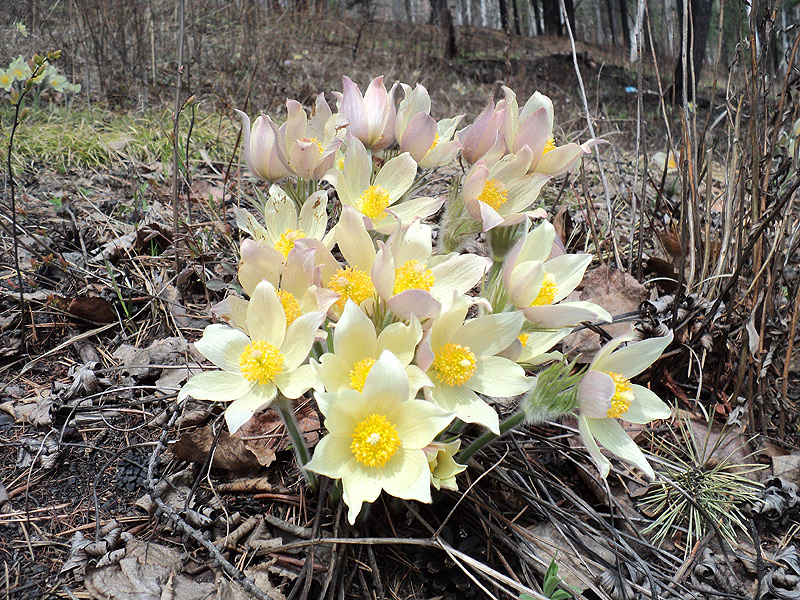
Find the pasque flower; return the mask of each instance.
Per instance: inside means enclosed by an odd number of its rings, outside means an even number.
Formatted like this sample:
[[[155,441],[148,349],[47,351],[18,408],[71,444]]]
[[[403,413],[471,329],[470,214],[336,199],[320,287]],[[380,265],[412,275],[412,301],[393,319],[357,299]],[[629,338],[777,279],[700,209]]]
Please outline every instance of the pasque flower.
[[[646,369],[657,360],[673,340],[672,333],[665,337],[647,339],[619,348],[622,343],[634,340],[631,333],[612,339],[599,350],[578,387],[579,414],[578,419],[580,434],[603,479],[609,474],[610,462],[599,450],[598,443],[620,458],[640,468],[650,478],[654,478],[654,472],[641,450],[628,435],[616,419],[621,419],[632,423],[645,424],[653,420],[669,418],[671,412],[669,407],[648,388],[631,383],[631,379]]]
[[[336,151],[343,140],[337,135],[347,126],[346,116],[339,114],[333,115],[322,93],[316,99],[313,112],[308,116],[300,103],[291,99],[287,99],[287,121],[279,131],[283,151],[291,170],[300,177],[307,179],[320,179],[333,165]]]
[[[280,253],[286,259],[296,240],[309,237],[321,240],[325,238],[327,223],[327,195],[325,191],[319,191],[312,194],[306,199],[299,213],[293,200],[277,185],[270,186],[268,198],[263,207],[263,214],[265,226],[261,225],[253,215],[244,209],[234,207],[237,225],[252,236],[254,240],[265,243]],[[325,241],[332,246],[332,237]],[[283,261],[278,257],[278,263]]]
[[[276,124],[266,115],[259,115],[252,126],[249,117],[246,113],[236,110],[242,119],[244,136],[243,147],[248,167],[252,174],[263,180],[277,181],[283,179],[289,175],[291,171],[281,149],[279,130]]]
[[[414,315],[421,320],[437,316],[441,310],[448,309],[454,296],[459,297],[465,294],[479,282],[491,265],[490,259],[473,254],[452,253],[445,255],[432,255],[432,228],[417,219],[404,228],[399,223],[386,243],[378,242],[379,249],[375,257],[372,273],[378,295],[385,300],[388,307],[396,315],[402,318],[408,318]]]
[[[519,109],[516,95],[510,88],[503,86],[505,96],[504,133],[506,148],[509,153],[516,153],[526,146],[530,148],[533,156],[528,171],[553,176],[558,176],[567,172],[574,168],[582,157],[590,153],[592,147],[603,141],[596,139],[590,140],[581,145],[570,143],[556,147],[553,135],[554,115],[552,99],[536,91],[528,100],[522,109]]]
[[[519,223],[526,219],[526,212],[538,197],[540,190],[550,177],[542,174],[527,175],[532,155],[529,148],[523,147],[518,153],[507,155],[489,167],[483,160],[474,165],[464,178],[461,193],[462,200],[471,218],[481,224],[483,232],[498,226],[507,226]]]
[[[399,218],[402,222],[409,222],[415,217],[425,218],[437,211],[443,201],[436,198],[418,198],[398,202],[406,193],[413,183],[417,170],[417,164],[409,153],[403,153],[385,163],[372,180],[373,166],[372,159],[359,139],[349,135],[347,139],[347,147],[342,170],[331,169],[324,178],[333,185],[342,204],[353,207],[368,219],[372,229],[385,233],[391,232]]]
[[[247,308],[247,323],[249,335],[225,325],[213,324],[206,327],[201,339],[194,344],[197,350],[221,370],[199,373],[188,380],[177,395],[179,401],[188,396],[197,399],[231,403],[224,413],[231,434],[235,432],[259,410],[269,405],[279,392],[287,398],[297,398],[310,388],[313,381],[313,373],[306,361],[317,331],[325,316],[320,312],[313,312],[297,317],[287,328],[287,320],[281,300],[270,282],[264,281],[256,285]]]
[[[394,497],[431,503],[431,484],[428,460],[423,449],[454,419],[454,414],[424,400],[409,399],[409,384],[406,371],[398,359],[388,350],[382,353],[367,375],[361,392],[350,389],[342,390],[337,393],[317,393],[316,398],[320,409],[325,417],[325,426],[329,433],[316,446],[312,460],[305,467],[311,471],[342,481],[343,498],[348,507],[348,520],[353,525],[365,502],[374,502],[383,490]]]
[[[343,92],[338,95],[339,101],[338,105],[339,111],[345,115],[349,121],[348,132],[360,140],[366,148],[376,151],[384,149],[394,141],[394,132],[396,113],[394,101],[395,84],[388,93],[383,83],[383,76],[376,77],[370,83],[363,97],[359,88],[349,77],[343,76]]]
[[[495,106],[493,99],[490,99],[488,104],[474,122],[458,132],[456,137],[462,146],[462,155],[468,163],[474,164],[481,160],[487,165],[491,166],[505,154],[505,143],[503,134],[505,117],[505,110],[504,105]]]
[[[612,320],[610,315],[601,307],[593,303],[584,301],[562,302],[580,283],[591,260],[590,254],[563,254],[550,258],[555,238],[555,228],[545,220],[521,239],[509,253],[503,268],[503,282],[509,299],[514,306],[521,310],[529,321],[540,327],[552,329],[575,325],[583,321]]]
[[[454,491],[458,491],[458,486],[456,482],[456,476],[465,470],[467,466],[455,462],[454,457],[460,448],[461,442],[460,438],[447,443],[434,442],[423,449],[428,460],[431,478],[431,484],[438,490],[443,488]]]
[[[408,377],[410,398],[414,398],[421,387],[433,385],[420,368],[412,363],[417,345],[422,337],[422,328],[417,318],[412,318],[408,324],[398,322],[390,324],[377,334],[374,324],[356,304],[350,300],[346,304],[342,315],[336,325],[333,338],[333,352],[323,354],[318,363],[310,362],[326,392],[336,392],[346,389],[363,390],[367,376],[385,350],[391,351],[404,368]]]
[[[464,296],[454,298],[451,308],[434,319],[429,331],[420,344],[417,354],[417,364],[423,369],[434,384],[433,388],[425,388],[425,396],[442,408],[454,411],[463,422],[482,424],[499,436],[499,419],[495,410],[479,397],[478,393],[495,397],[509,397],[523,393],[530,388],[534,380],[526,377],[523,369],[511,360],[497,355],[506,349],[519,334],[523,319],[521,312],[486,315],[464,321],[474,300]]]
[[[452,139],[456,128],[463,115],[449,119],[444,119],[438,122],[430,116],[431,103],[427,90],[418,83],[414,89],[405,84],[400,84],[404,90],[405,96],[398,107],[395,125],[395,136],[402,152],[409,152],[413,159],[424,169],[434,168],[451,162],[461,149],[461,143]]]

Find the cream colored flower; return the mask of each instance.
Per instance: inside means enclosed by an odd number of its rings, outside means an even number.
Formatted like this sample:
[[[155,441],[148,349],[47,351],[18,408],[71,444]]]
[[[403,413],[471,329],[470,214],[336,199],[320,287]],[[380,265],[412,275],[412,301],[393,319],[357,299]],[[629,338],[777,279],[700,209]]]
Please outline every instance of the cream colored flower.
[[[403,153],[385,163],[373,180],[373,163],[363,144],[355,137],[351,135],[347,137],[347,149],[345,154],[343,170],[331,169],[324,178],[333,185],[342,204],[353,207],[369,220],[370,228],[385,233],[391,233],[398,219],[403,222],[409,222],[416,217],[424,218],[436,212],[444,201],[437,198],[417,198],[399,202],[409,189],[414,181],[418,166],[409,153]]]
[[[263,241],[281,253],[285,260],[297,239],[306,238],[313,238],[326,241],[332,247],[332,237],[325,239],[327,223],[327,195],[325,191],[319,191],[310,195],[303,204],[299,213],[293,200],[277,185],[271,185],[269,195],[263,207],[264,228],[253,215],[244,209],[234,207],[237,225],[252,236],[257,241]]]
[[[434,442],[423,449],[428,460],[431,478],[431,484],[438,490],[443,488],[454,491],[458,491],[458,486],[456,482],[456,476],[465,470],[466,466],[455,462],[454,456],[458,452],[461,442],[460,438],[448,443],[440,443]]]
[[[396,114],[394,100],[395,84],[387,94],[382,76],[374,78],[370,83],[363,97],[358,87],[349,77],[343,76],[343,94],[337,94],[339,99],[338,106],[340,112],[346,116],[349,121],[348,131],[362,142],[364,146],[374,151],[382,150],[391,144],[394,140],[394,129]]]
[[[496,107],[492,98],[474,122],[461,130],[457,134],[457,140],[462,144],[462,155],[468,163],[474,164],[481,160],[488,166],[492,165],[505,154],[505,145],[503,132],[504,128],[505,112],[504,103],[499,103]]]
[[[490,167],[482,161],[473,166],[464,178],[461,191],[461,198],[471,218],[481,223],[483,232],[498,226],[508,226],[523,222],[527,217],[526,212],[537,198],[541,189],[550,177],[543,174],[526,175],[532,156],[531,151],[524,146],[518,153],[505,156]]]
[[[20,55],[19,57],[10,63],[8,70],[16,81],[24,81],[32,75],[31,69],[26,60]]]
[[[280,139],[278,127],[269,116],[263,115],[257,117],[251,128],[251,123],[249,117],[246,113],[236,110],[242,119],[244,136],[243,143],[243,150],[248,167],[252,174],[263,180],[277,181],[283,179],[289,175],[291,171],[280,147]]]
[[[454,415],[424,400],[409,399],[409,384],[406,372],[399,360],[388,349],[380,356],[367,375],[362,392],[348,389],[335,393],[316,393],[318,405],[325,417],[325,426],[329,433],[315,448],[312,460],[306,465],[307,469],[334,479],[342,479],[343,498],[349,509],[348,520],[353,525],[365,502],[374,502],[383,490],[394,497],[431,503],[431,482],[428,461],[423,450],[453,420]]]
[[[263,279],[272,284],[282,303],[287,321],[287,327],[295,318],[310,312],[319,312],[326,313],[333,303],[337,301],[339,295],[322,287],[320,280],[320,270],[314,263],[314,248],[292,248],[284,264],[279,252],[264,243],[245,238],[241,245],[238,278],[244,292],[250,296]],[[213,311],[216,316],[247,333],[248,329],[247,320],[248,300],[231,295],[213,307]]]
[[[287,122],[280,128],[279,135],[284,155],[292,171],[300,177],[307,179],[320,179],[333,165],[336,151],[341,143],[338,133],[347,126],[347,119],[340,114],[333,115],[329,106],[324,98],[324,94],[319,94],[316,99],[314,109],[309,117],[300,103],[292,99],[287,100]]]
[[[479,283],[491,265],[491,259],[473,254],[452,253],[445,255],[432,255],[432,228],[416,219],[407,227],[398,226],[385,244],[378,242],[379,247],[372,269],[372,277],[378,294],[394,314],[406,319],[414,315],[421,320],[434,317],[442,310],[447,310],[454,296],[460,297]]]
[[[654,472],[641,450],[625,431],[616,419],[622,419],[631,423],[644,424],[656,419],[667,419],[671,413],[669,407],[648,388],[630,383],[631,379],[646,369],[657,360],[673,340],[672,333],[665,337],[648,339],[619,348],[620,344],[633,340],[631,333],[612,339],[599,350],[578,387],[579,414],[578,419],[580,433],[585,445],[603,478],[607,477],[610,467],[608,459],[601,454],[597,442],[620,458],[640,468],[650,478],[654,478]]]
[[[419,84],[412,90],[410,86],[401,83],[405,96],[398,109],[395,127],[395,136],[402,152],[409,152],[422,169],[431,169],[452,162],[461,148],[461,144],[453,139],[455,130],[463,115],[449,119],[444,119],[438,122],[430,116],[431,103],[427,90]]]
[[[528,100],[523,108],[519,109],[516,95],[510,88],[503,86],[506,107],[504,129],[506,148],[509,153],[515,153],[527,146],[532,151],[532,158],[528,172],[556,176],[561,175],[573,169],[579,162],[582,157],[589,154],[593,146],[603,142],[603,140],[592,139],[580,145],[573,143],[556,146],[553,136],[554,115],[552,99],[536,91]]]
[[[422,337],[422,328],[416,318],[412,318],[410,324],[398,323],[391,323],[377,335],[373,322],[350,299],[346,304],[342,315],[335,327],[333,338],[333,352],[323,354],[318,363],[312,361],[311,365],[327,392],[338,392],[344,389],[352,389],[361,392],[370,371],[385,350],[390,351],[400,362],[404,368],[408,377],[410,398],[414,398],[421,387],[433,385],[417,365],[411,364],[417,345]]]
[[[178,402],[189,395],[196,399],[232,403],[224,412],[230,433],[235,432],[259,410],[270,404],[279,391],[287,398],[298,398],[312,386],[313,373],[306,361],[317,331],[324,319],[324,313],[314,312],[296,318],[288,327],[283,305],[272,284],[264,280],[254,289],[247,310],[248,335],[238,330],[219,324],[208,325],[194,347],[221,370],[199,373],[188,380],[178,394]]]
[[[503,267],[503,280],[509,300],[516,307],[521,310],[529,321],[540,328],[554,329],[576,325],[581,322],[601,320],[609,322],[613,319],[603,308],[593,303],[584,301],[562,302],[580,283],[584,273],[591,261],[591,254],[563,254],[550,259],[555,238],[555,228],[546,220],[524,236],[510,252]]]
[[[499,420],[496,411],[479,397],[478,393],[495,397],[511,397],[527,391],[535,381],[526,377],[523,369],[512,361],[497,355],[509,346],[519,334],[523,321],[523,316],[520,312],[495,314],[464,320],[473,301],[465,296],[453,300],[452,307],[434,319],[428,334],[423,339],[417,353],[417,364],[423,369],[434,384],[434,388],[425,388],[425,396],[444,409],[454,411],[460,420],[469,423],[480,423],[499,436]]]

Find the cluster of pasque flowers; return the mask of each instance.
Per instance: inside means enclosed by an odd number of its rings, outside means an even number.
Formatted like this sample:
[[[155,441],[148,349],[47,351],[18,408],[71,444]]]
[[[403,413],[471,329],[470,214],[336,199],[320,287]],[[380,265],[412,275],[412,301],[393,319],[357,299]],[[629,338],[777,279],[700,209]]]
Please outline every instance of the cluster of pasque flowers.
[[[490,103],[475,122],[458,130],[462,116],[436,121],[430,116],[431,102],[425,87],[401,85],[404,98],[395,105],[396,86],[387,92],[380,77],[372,80],[365,94],[346,76],[335,114],[320,94],[310,115],[295,100],[287,100],[287,121],[281,126],[262,115],[252,125],[244,112],[245,158],[252,174],[274,182],[259,209],[260,217],[236,208],[237,225],[250,236],[242,241],[238,276],[245,298],[231,295],[214,309],[228,324],[209,325],[195,347],[219,369],[194,375],[178,395],[229,403],[224,416],[232,433],[276,399],[283,406],[312,389],[328,433],[316,447],[309,463],[307,451],[297,453],[305,471],[340,480],[351,523],[383,491],[396,497],[430,502],[431,487],[457,489],[456,476],[466,467],[458,462],[462,424],[474,424],[497,436],[505,430],[491,399],[522,396],[520,414],[534,421],[576,412],[584,442],[604,477],[610,468],[597,443],[653,476],[650,464],[616,419],[642,423],[669,416],[669,408],[650,391],[629,381],[658,358],[672,338],[648,340],[620,347],[628,338],[615,338],[599,352],[585,374],[578,373],[551,349],[581,321],[611,321],[607,312],[594,303],[566,301],[591,261],[589,254],[565,254],[555,243],[555,232],[542,210],[533,208],[541,188],[550,178],[569,171],[595,143],[556,145],[553,138],[553,104],[537,92],[520,108],[511,89],[497,105]],[[459,159],[469,165],[454,178],[448,198],[419,195],[432,171]],[[483,232],[490,256],[457,252],[465,240]],[[303,444],[289,411],[281,411],[295,443]],[[435,228],[424,221],[444,207],[444,214]],[[462,461],[475,450],[461,449]],[[467,294],[480,285],[481,295]]]
[[[44,68],[36,76],[32,81],[40,92],[47,90],[57,93],[78,93],[81,88],[80,84],[73,84],[69,82],[64,74],[60,73],[57,67],[51,63],[47,63]],[[20,55],[10,63],[6,69],[0,68],[0,89],[9,93],[14,88],[20,89],[33,74],[36,66],[32,67],[32,62],[27,61]]]

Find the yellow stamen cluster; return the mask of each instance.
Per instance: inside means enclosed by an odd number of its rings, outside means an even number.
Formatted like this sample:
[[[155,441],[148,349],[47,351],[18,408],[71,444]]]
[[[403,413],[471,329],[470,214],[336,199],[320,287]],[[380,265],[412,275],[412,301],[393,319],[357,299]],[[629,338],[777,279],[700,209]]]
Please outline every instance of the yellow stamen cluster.
[[[316,137],[311,137],[313,138],[305,138],[301,141],[315,143],[317,147],[319,153],[321,156],[324,152],[324,149],[322,145]]]
[[[389,421],[385,415],[372,414],[357,425],[352,434],[352,440],[350,448],[357,462],[372,468],[382,468],[386,463],[397,451],[400,446],[400,438],[394,425]]]
[[[449,343],[439,348],[435,353],[435,357],[432,365],[440,382],[452,387],[463,385],[471,378],[476,369],[476,359],[474,353],[467,347],[452,343]]]
[[[424,264],[412,259],[407,261],[395,271],[395,282],[393,292],[395,294],[411,289],[419,289],[429,291],[433,287],[434,281],[434,276],[430,269],[426,269]]]
[[[337,270],[331,278],[327,287],[340,295],[336,305],[343,309],[348,299],[352,299],[357,305],[375,294],[375,289],[372,281],[369,275],[364,271],[347,267],[346,268]]]
[[[301,315],[301,311],[299,303],[294,295],[287,291],[279,289],[276,293],[282,304],[286,318],[286,323],[287,327],[297,318]]]
[[[607,411],[607,418],[618,418],[622,416],[627,412],[635,398],[633,390],[629,380],[619,373],[609,372],[605,372],[615,382],[615,391],[611,401],[611,407]]]
[[[356,201],[356,208],[367,217],[374,220],[381,220],[385,215],[386,209],[392,201],[388,192],[380,186],[372,185],[363,192]]]
[[[539,293],[530,306],[545,306],[552,305],[558,293],[558,288],[552,275],[546,272]]]
[[[434,140],[431,146],[428,151],[429,152],[435,148],[438,144],[440,140],[440,136],[439,133],[436,133]]]
[[[275,244],[275,249],[282,253],[286,258],[290,251],[294,248],[296,240],[305,237],[306,234],[301,230],[293,229],[289,228],[281,234]]]
[[[368,357],[355,363],[349,373],[349,379],[351,388],[362,393],[367,376],[375,363],[376,359]]]
[[[508,201],[508,191],[499,180],[491,179],[486,181],[482,190],[477,199],[497,210]]]
[[[526,333],[522,333],[516,337],[520,341],[523,348],[526,347],[530,336],[530,334]]]
[[[255,340],[246,346],[239,358],[239,363],[243,377],[248,381],[255,382],[262,385],[272,381],[283,371],[284,357],[274,345],[262,340]]]
[[[555,149],[556,148],[555,141],[553,138],[549,138],[546,143],[542,153],[543,155]]]

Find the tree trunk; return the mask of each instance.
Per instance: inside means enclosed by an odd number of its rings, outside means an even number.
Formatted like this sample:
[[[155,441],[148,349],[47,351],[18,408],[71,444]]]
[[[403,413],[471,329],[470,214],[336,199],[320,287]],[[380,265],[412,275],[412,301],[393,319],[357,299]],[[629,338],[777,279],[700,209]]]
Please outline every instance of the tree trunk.
[[[520,18],[520,14],[518,4],[518,0],[510,0],[512,4],[513,12],[513,17],[514,33],[518,36],[522,35]]]
[[[594,7],[595,7],[596,43],[599,45],[603,45],[605,41],[601,8],[601,0],[596,0]]]
[[[631,44],[630,30],[628,20],[628,15],[627,0],[619,0],[619,6],[622,30],[623,40],[622,45],[628,44],[629,49],[633,44]]]
[[[564,4],[566,11],[567,19],[569,24],[574,36],[576,31],[575,16],[575,9],[573,0],[565,0]],[[559,23],[559,36],[563,34],[563,31],[561,27],[561,23]]]
[[[507,0],[498,0],[499,4],[499,13],[500,15],[501,27],[504,32],[510,32],[509,24],[509,20],[508,7]]]
[[[609,25],[612,39],[612,44],[614,47],[618,46],[617,36],[616,35],[614,23],[614,13],[611,0],[606,0],[606,6],[608,14]]]
[[[543,7],[544,25],[545,34],[550,35],[561,35],[561,26],[558,0],[542,0]]]
[[[689,5],[689,23],[687,27],[688,39],[684,40],[683,5],[679,11],[679,28],[681,35],[680,55],[675,71],[672,101],[677,105],[682,103],[684,86],[686,86],[687,97],[689,102],[693,102],[695,98],[696,83],[699,79],[704,61],[710,22],[713,4],[713,0],[681,0]],[[687,60],[687,66],[686,81],[684,81],[683,62],[684,51],[686,52]]]
[[[543,33],[542,27],[540,10],[538,0],[530,0],[534,15],[535,29],[537,35],[542,35]]]

